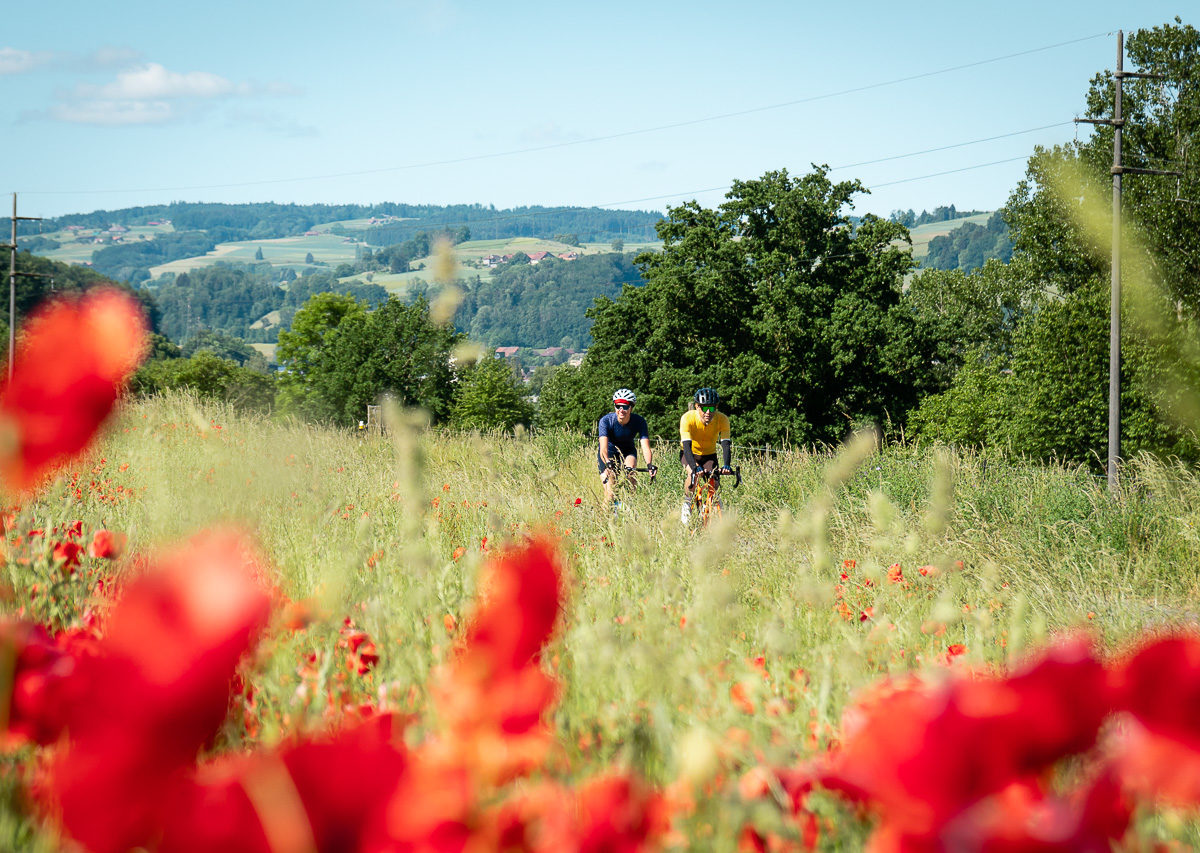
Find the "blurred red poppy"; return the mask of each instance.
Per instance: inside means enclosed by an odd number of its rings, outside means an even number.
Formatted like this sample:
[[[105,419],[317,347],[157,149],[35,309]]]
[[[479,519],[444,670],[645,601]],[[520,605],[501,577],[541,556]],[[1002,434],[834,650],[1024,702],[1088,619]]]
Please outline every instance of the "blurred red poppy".
[[[147,327],[142,310],[133,296],[114,290],[98,290],[81,297],[64,297],[50,302],[32,314],[25,322],[14,359],[12,378],[0,394],[0,474],[11,489],[28,490],[49,470],[85,449],[113,408],[121,387],[142,359],[146,347]]]
[[[157,567],[130,583],[110,615],[107,635],[98,642],[96,655],[79,661],[80,688],[87,701],[73,703],[66,720],[71,743],[49,764],[46,789],[68,833],[97,853],[147,845],[157,831],[163,794],[190,772],[200,749],[212,741],[226,715],[235,668],[266,622],[272,601],[256,577],[262,573],[250,561],[251,550],[240,536],[228,531],[195,536],[182,550],[164,556]]]

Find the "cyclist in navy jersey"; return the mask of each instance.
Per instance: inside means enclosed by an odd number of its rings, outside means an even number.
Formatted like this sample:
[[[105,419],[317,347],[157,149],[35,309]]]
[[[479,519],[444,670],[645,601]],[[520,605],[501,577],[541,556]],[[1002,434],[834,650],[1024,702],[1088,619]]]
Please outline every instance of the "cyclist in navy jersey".
[[[640,440],[642,452],[652,479],[656,473],[646,420],[631,411],[637,400],[634,392],[626,388],[620,388],[613,395],[614,410],[600,419],[598,426],[599,445],[597,459],[598,468],[605,493],[605,502],[611,502],[613,498],[614,471],[610,469],[609,463],[633,469],[637,467],[637,445]],[[632,483],[636,486],[636,473],[630,470],[629,475]]]

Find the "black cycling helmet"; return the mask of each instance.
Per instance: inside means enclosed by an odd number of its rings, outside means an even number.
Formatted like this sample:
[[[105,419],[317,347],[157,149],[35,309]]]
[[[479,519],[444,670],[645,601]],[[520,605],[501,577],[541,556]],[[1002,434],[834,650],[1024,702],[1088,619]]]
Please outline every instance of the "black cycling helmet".
[[[704,387],[697,390],[694,395],[694,401],[701,406],[718,406],[720,401],[719,393],[713,388],[709,387]]]

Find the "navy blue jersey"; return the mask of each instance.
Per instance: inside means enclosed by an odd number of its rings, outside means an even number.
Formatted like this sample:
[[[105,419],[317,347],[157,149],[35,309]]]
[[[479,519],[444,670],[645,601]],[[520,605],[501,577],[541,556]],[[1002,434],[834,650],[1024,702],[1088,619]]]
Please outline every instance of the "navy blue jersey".
[[[609,444],[609,457],[614,458],[621,456],[636,455],[636,448],[637,440],[643,438],[649,439],[647,422],[640,415],[631,413],[627,424],[621,425],[618,420],[615,412],[609,412],[600,419],[598,427],[598,436],[607,436]],[[599,455],[599,450],[596,458],[601,462]]]

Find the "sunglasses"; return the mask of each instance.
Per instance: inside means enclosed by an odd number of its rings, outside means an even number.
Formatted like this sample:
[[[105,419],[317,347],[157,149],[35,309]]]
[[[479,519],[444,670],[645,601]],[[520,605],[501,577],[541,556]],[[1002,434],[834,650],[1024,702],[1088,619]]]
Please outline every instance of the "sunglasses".
[[[626,411],[631,409],[631,405],[625,404],[616,404],[615,407],[617,410]]]
[[[716,406],[702,406],[701,409],[703,412],[710,413],[714,413],[716,410]]]

